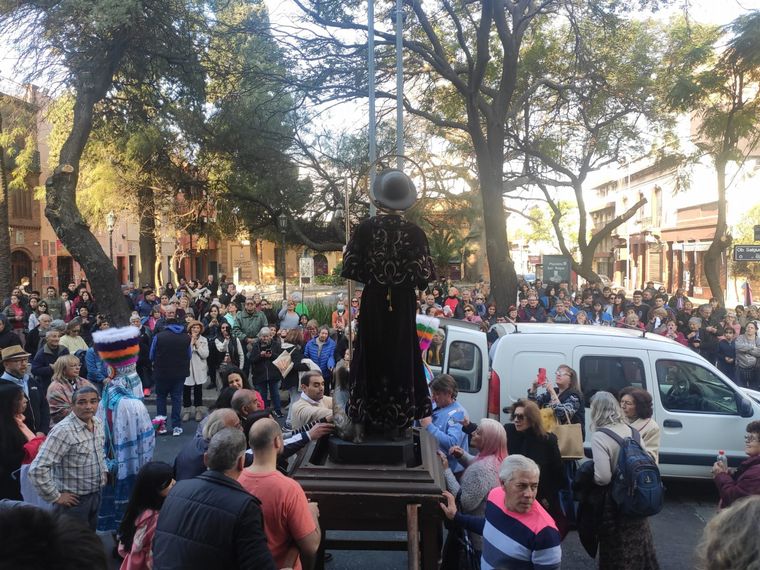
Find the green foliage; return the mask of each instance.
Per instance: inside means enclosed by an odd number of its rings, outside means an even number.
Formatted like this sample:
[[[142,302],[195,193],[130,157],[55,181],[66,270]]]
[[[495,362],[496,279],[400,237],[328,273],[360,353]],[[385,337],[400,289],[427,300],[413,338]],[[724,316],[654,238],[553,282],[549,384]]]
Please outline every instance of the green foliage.
[[[754,244],[754,232],[753,227],[760,224],[760,203],[747,211],[741,221],[735,226],[733,238],[735,244]],[[752,283],[756,283],[760,282],[760,263],[756,262],[744,262],[734,261],[731,255],[730,270],[733,275],[749,279]]]
[[[332,321],[332,312],[336,309],[331,305],[327,304],[321,300],[317,299],[313,301],[307,301],[306,303],[309,313],[309,318],[317,321],[321,325],[325,325],[330,326]]]
[[[0,113],[2,117],[2,133],[0,133],[0,145],[4,150],[5,163],[8,174],[8,191],[13,192],[30,191],[29,184],[29,178],[39,172],[39,165],[37,161],[36,148],[35,116],[33,106],[10,97],[0,96]]]
[[[667,103],[675,111],[694,112],[699,119],[699,136],[694,142],[702,153],[707,153],[716,161],[740,160],[756,147],[760,138],[760,59],[758,52],[760,25],[760,10],[738,18],[728,29],[688,22],[681,18],[676,19],[669,28],[670,35],[668,49],[664,57],[667,70],[663,77],[663,86]]]

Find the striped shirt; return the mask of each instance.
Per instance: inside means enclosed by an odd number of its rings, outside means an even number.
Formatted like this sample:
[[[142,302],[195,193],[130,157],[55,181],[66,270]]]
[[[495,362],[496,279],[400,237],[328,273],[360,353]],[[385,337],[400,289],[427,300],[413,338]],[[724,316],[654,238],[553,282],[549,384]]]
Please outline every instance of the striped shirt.
[[[93,418],[94,428],[91,432],[85,423],[73,413],[71,413],[53,427],[32,464],[29,472],[30,478],[39,495],[46,501],[52,503],[58,499],[63,491],[77,495],[86,495],[100,491],[105,479],[106,469],[104,450],[105,438],[102,424],[98,418]]]
[[[561,538],[553,519],[538,502],[534,501],[529,512],[519,513],[507,510],[505,506],[505,492],[503,487],[496,487],[489,493],[484,517],[473,517],[457,513],[455,521],[466,528],[483,535],[483,548],[481,562],[482,570],[502,569],[515,570],[559,570],[561,562]]]

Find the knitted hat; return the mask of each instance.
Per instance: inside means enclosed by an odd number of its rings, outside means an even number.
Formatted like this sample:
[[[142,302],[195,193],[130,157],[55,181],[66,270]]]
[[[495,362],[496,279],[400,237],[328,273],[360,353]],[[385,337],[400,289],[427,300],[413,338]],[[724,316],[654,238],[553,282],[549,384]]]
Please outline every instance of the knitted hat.
[[[97,331],[93,333],[94,346],[101,358],[108,364],[114,368],[121,368],[136,364],[140,350],[139,343],[140,330],[136,327],[130,326],[119,328],[111,328],[101,331]]]
[[[416,317],[416,329],[421,351],[423,352],[428,349],[432,341],[433,335],[437,332],[440,322],[437,318],[418,314]]]

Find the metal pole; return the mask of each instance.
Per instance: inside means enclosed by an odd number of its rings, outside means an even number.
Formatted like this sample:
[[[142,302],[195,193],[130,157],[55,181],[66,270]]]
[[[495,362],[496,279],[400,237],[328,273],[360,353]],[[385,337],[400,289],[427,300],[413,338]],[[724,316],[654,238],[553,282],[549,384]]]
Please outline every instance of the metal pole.
[[[282,256],[283,260],[282,264],[283,278],[283,299],[287,299],[286,282],[286,266],[287,268],[286,261],[286,236],[285,232],[282,232]]]
[[[627,266],[626,279],[626,290],[632,294],[631,281],[631,267],[632,257],[630,235],[630,219],[626,222],[627,230],[627,261],[626,268]],[[628,162],[626,164],[626,196],[630,196],[630,166]]]
[[[109,253],[111,262],[113,263],[113,229],[109,229]]]
[[[352,279],[347,279],[348,299],[348,314],[349,318],[347,336],[350,359],[353,358],[352,324],[353,320],[351,301],[353,297],[353,290],[354,288]],[[344,177],[344,192],[345,232],[346,244],[348,244],[350,236],[349,196],[348,179]]]
[[[368,0],[368,86],[369,108],[369,130],[368,134],[369,142],[369,161],[370,165],[369,178],[369,183],[370,187],[374,184],[376,172],[376,133],[375,88],[374,33],[374,0]],[[370,203],[370,216],[373,217],[377,214],[374,204]]]
[[[397,168],[403,171],[404,163],[403,157],[404,151],[403,106],[403,92],[404,88],[403,71],[403,0],[396,0],[396,87],[397,93],[396,126]]]

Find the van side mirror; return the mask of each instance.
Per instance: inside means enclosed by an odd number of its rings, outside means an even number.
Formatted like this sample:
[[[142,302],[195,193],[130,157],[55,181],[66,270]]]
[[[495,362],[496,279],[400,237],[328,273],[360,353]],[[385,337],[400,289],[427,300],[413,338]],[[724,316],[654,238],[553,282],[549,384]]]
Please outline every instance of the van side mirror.
[[[737,394],[738,402],[738,410],[741,417],[746,418],[752,417],[754,413],[753,406],[750,400],[746,397]]]

